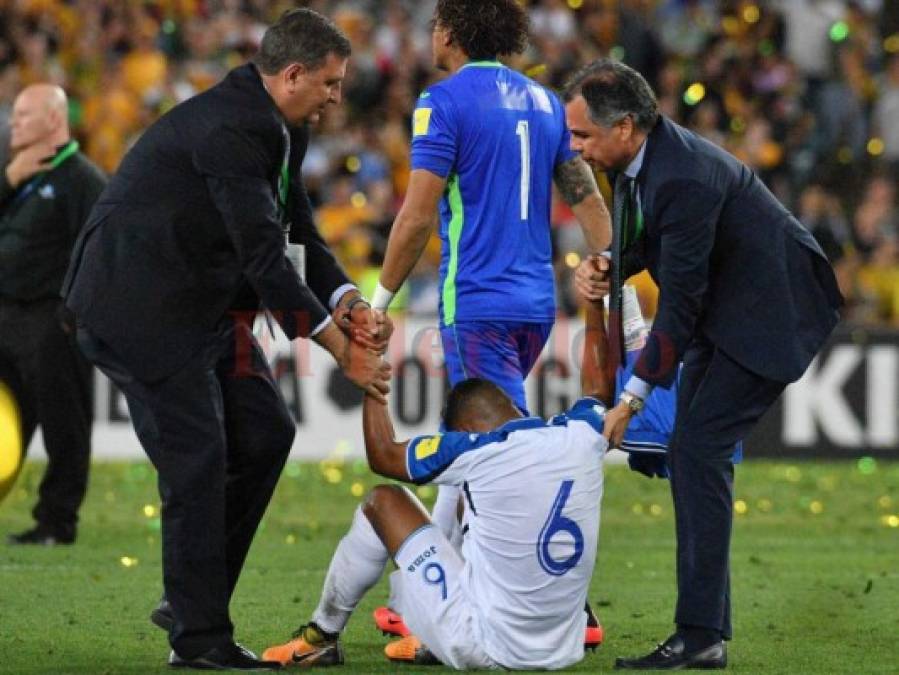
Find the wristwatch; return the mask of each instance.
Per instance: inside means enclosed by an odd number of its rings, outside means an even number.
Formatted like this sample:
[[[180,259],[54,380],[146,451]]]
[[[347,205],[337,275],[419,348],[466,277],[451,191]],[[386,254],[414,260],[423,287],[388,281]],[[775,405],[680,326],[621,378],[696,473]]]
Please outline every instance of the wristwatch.
[[[632,414],[638,414],[644,407],[644,400],[627,391],[623,391],[620,395],[619,400],[627,405]]]

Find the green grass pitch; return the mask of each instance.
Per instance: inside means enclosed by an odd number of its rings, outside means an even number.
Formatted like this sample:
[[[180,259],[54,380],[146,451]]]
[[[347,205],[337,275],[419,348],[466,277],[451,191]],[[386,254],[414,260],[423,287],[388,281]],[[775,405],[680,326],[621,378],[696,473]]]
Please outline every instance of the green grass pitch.
[[[899,464],[863,460],[843,463],[798,463],[750,461],[737,469],[737,513],[732,551],[735,639],[730,645],[731,671],[741,673],[897,673],[899,665]],[[146,463],[100,463],[94,466],[76,546],[45,549],[0,546],[0,673],[164,673],[168,650],[165,637],[147,618],[161,591],[158,501],[153,470]],[[286,638],[313,610],[333,547],[347,527],[359,494],[377,482],[363,461],[289,464],[252,549],[231,607],[237,639],[255,651]],[[611,671],[616,655],[635,655],[653,647],[671,628],[674,594],[672,507],[667,482],[640,477],[621,466],[608,467],[597,566],[589,595],[606,630],[606,643],[572,670],[583,672]],[[342,672],[417,672],[387,663],[381,652],[386,640],[374,629],[369,613],[387,597],[384,580],[362,603],[344,635],[347,663]],[[0,510],[0,534],[30,526],[29,513],[43,466],[30,463]],[[420,492],[429,505],[434,493],[427,487]]]

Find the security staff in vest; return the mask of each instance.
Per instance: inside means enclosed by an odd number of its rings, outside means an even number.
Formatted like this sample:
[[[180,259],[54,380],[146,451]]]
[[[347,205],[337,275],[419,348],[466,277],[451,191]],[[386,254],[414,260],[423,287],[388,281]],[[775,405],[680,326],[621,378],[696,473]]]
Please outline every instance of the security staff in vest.
[[[48,84],[35,84],[24,89],[15,100],[11,120],[11,160],[0,175],[0,355],[17,370],[24,400],[20,401],[24,441],[26,446],[37,426],[41,427],[48,460],[34,511],[35,527],[7,537],[9,544],[71,544],[75,540],[78,511],[86,492],[89,464],[92,415],[92,369],[76,346],[72,326],[63,327],[62,303],[59,295],[73,245],[106,181],[101,171],[79,152],[78,143],[70,137],[66,95],[60,87]]]
[[[308,142],[307,123],[316,123],[327,106],[339,103],[350,50],[348,39],[326,18],[308,9],[294,9],[266,31],[255,62],[235,68],[217,86],[177,106],[148,128],[126,157],[94,209],[75,250],[64,292],[77,318],[81,348],[124,392],[137,436],[158,471],[161,500],[164,601],[152,616],[155,623],[168,626],[174,667],[247,669],[272,667],[235,643],[228,605],[257,526],[264,513],[294,439],[295,426],[250,325],[261,304],[279,322],[288,338],[307,337],[329,351],[350,380],[381,401],[388,389],[389,369],[376,353],[387,345],[364,346],[353,337],[374,340],[377,320],[319,236],[299,173]],[[285,238],[306,248],[305,283],[294,266]]]

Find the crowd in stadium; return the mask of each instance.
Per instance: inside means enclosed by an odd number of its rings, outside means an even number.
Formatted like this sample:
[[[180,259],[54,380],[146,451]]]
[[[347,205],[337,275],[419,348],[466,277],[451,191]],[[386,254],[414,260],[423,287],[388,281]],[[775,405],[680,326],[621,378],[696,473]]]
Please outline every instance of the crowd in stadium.
[[[532,45],[510,64],[552,88],[560,88],[575,67],[604,54],[619,58],[642,72],[657,91],[663,113],[721,145],[752,167],[820,242],[836,268],[851,319],[865,323],[899,324],[899,3],[876,0],[530,0]],[[265,27],[285,9],[301,3],[331,16],[352,40],[353,50],[343,104],[332,110],[312,138],[304,169],[322,233],[363,289],[374,286],[388,231],[404,193],[408,172],[410,118],[418,93],[438,75],[431,66],[429,21],[434,3],[408,0],[315,0],[303,3],[263,0],[0,0],[0,164],[7,162],[7,120],[15,94],[28,84],[47,81],[62,85],[69,95],[73,132],[88,156],[110,174],[144,128],[173,105],[209,87],[254,53]],[[582,238],[570,212],[559,202],[553,214],[561,310],[577,312],[569,276],[583,254]],[[400,300],[412,312],[427,315],[437,310],[439,245],[435,238]]]

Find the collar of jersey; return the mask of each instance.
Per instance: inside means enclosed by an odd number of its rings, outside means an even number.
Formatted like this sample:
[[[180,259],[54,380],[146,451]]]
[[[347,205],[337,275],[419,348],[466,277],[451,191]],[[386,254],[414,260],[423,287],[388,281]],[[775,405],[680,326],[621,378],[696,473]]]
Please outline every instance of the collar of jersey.
[[[463,65],[460,70],[470,67],[481,68],[501,68],[505,67],[501,62],[497,61],[470,61]]]
[[[535,428],[546,426],[546,422],[542,418],[534,416],[529,417],[519,418],[508,421],[495,430],[498,432],[503,432],[508,433],[519,430]]]

